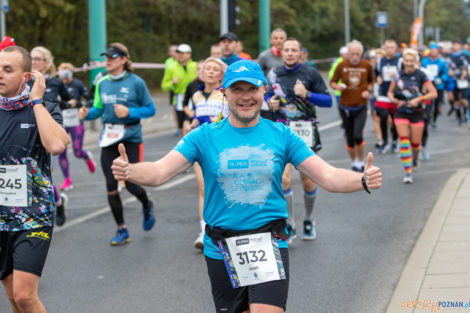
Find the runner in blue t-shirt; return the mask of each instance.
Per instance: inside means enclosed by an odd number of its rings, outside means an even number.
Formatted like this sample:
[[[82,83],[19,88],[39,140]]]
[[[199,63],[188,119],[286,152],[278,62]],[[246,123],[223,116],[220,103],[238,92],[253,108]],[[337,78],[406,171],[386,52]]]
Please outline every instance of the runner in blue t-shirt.
[[[196,160],[202,168],[205,185],[204,219],[207,223],[204,241],[204,251],[217,312],[242,312],[247,310],[261,312],[284,312],[286,305],[289,279],[286,225],[287,211],[281,184],[283,171],[287,163],[292,163],[299,170],[322,187],[332,192],[354,192],[366,188],[376,189],[381,186],[382,176],[379,168],[372,166],[373,157],[370,152],[363,174],[333,167],[318,157],[300,137],[283,124],[263,119],[259,114],[267,88],[265,78],[260,66],[253,61],[243,60],[232,64],[227,68],[221,91],[226,96],[230,110],[230,116],[222,121],[202,125],[185,136],[174,149],[159,161],[128,164],[125,146],[119,145],[120,157],[114,160],[112,169],[116,179],[130,181],[137,184],[156,186],[187,170]]]

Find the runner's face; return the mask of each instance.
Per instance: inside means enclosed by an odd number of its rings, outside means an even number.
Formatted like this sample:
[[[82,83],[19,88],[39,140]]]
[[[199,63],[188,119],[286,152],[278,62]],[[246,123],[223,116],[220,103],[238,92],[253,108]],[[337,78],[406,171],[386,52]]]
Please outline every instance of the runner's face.
[[[191,53],[179,53],[178,51],[177,56],[178,54],[177,59],[178,61],[183,64],[186,64],[191,57]]]
[[[362,52],[362,50],[360,46],[353,44],[355,45],[350,45],[350,46],[348,50],[348,57],[351,64],[356,65],[360,63]]]
[[[210,61],[205,64],[203,71],[203,79],[204,83],[209,84],[220,84],[220,83],[223,78],[222,72],[219,64]]]
[[[405,72],[409,73],[413,72],[416,68],[415,68],[417,61],[415,56],[411,55],[405,55],[403,58],[403,63]]]
[[[127,61],[127,57],[117,56],[119,57],[113,58],[106,56],[106,61],[105,65],[107,72],[113,75],[116,75],[121,73],[124,69],[124,65]]]
[[[283,43],[281,54],[284,63],[286,67],[291,68],[295,67],[300,61],[301,59],[302,53],[299,42],[298,42],[294,40],[289,40]]]
[[[274,32],[271,36],[270,41],[271,45],[278,49],[282,49],[282,46],[284,42],[286,39],[286,35],[284,32],[280,32],[280,31],[278,32]]]
[[[435,48],[434,48],[430,50],[430,57],[434,59],[438,57],[439,53],[439,50]]]
[[[396,44],[392,43],[386,43],[384,48],[386,53],[387,58],[391,59],[391,58],[395,57],[397,48]]]
[[[168,54],[169,56],[175,59],[176,58],[176,54],[177,46],[175,45],[173,45],[169,47]]]
[[[0,52],[0,95],[4,97],[10,98],[16,96],[21,86],[25,85],[27,81],[26,76],[24,71],[23,73],[22,62],[23,62],[21,54],[17,52]]]
[[[244,125],[246,127],[253,126],[257,123],[260,111],[263,101],[266,88],[265,86],[258,87],[250,83],[241,81],[232,84],[227,90],[221,89],[226,95],[231,114],[230,116],[230,120],[234,126],[233,122]]]
[[[210,56],[216,58],[220,58],[222,55],[222,50],[220,46],[212,46],[210,52]]]
[[[225,38],[219,42],[219,44],[222,50],[222,54],[224,57],[228,57],[234,54],[236,49],[237,42],[236,41],[232,41],[226,38]]]
[[[32,69],[42,73],[44,75],[48,67],[48,64],[46,60],[42,54],[38,51],[34,51],[31,53],[32,63]]]

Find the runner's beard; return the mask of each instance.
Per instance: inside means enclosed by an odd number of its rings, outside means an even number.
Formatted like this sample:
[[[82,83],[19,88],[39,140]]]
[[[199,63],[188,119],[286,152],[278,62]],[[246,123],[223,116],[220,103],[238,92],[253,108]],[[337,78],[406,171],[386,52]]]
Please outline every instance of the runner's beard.
[[[231,111],[231,114],[233,114],[235,118],[244,124],[248,124],[254,120],[256,119],[259,114],[260,110],[260,108],[258,108],[253,114],[252,116],[241,116],[237,110],[235,110]]]

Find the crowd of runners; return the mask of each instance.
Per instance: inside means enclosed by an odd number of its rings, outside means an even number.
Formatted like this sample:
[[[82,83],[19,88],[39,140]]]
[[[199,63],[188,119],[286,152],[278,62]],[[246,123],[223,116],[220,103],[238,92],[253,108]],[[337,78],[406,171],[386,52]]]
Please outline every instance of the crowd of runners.
[[[235,33],[225,33],[208,49],[208,58],[197,62],[192,59],[192,47],[186,43],[170,46],[161,88],[168,93],[180,142],[166,155],[156,162],[143,162],[142,120],[155,115],[155,105],[144,80],[134,73],[128,48],[121,43],[111,43],[103,53],[106,71],[96,78],[90,93],[82,82],[73,77],[74,65],[63,61],[56,70],[53,54],[45,47],[37,46],[29,52],[14,44],[0,53],[0,276],[14,312],[46,312],[37,295],[39,281],[51,240],[54,224],[61,227],[66,221],[67,192],[73,192],[66,147],[70,140],[74,156],[83,160],[89,172],[94,173],[97,167],[91,154],[83,148],[84,122],[101,118],[102,128],[98,144],[101,149],[100,163],[105,179],[107,198],[117,229],[110,239],[110,245],[119,246],[131,242],[124,218],[119,182],[125,180],[124,187],[142,203],[142,229],[149,232],[155,225],[156,203],[142,186],[158,186],[193,166],[198,188],[194,196],[201,226],[193,245],[204,253],[217,312],[283,312],[286,307],[289,278],[289,261],[287,247],[297,236],[292,186],[293,167],[300,172],[304,201],[304,216],[300,231],[302,240],[314,240],[317,235],[314,213],[314,204],[321,188],[333,192],[369,191],[381,187],[382,177],[380,169],[372,165],[375,156],[366,152],[364,134],[365,121],[370,117],[377,140],[375,144],[378,154],[397,153],[401,159],[404,183],[413,184],[413,170],[431,157],[425,147],[429,139],[429,127],[438,128],[438,117],[444,114],[455,116],[457,128],[468,121],[470,47],[458,41],[447,44],[432,43],[427,47],[415,49],[388,39],[379,49],[366,48],[356,39],[339,49],[340,55],[333,63],[327,80],[323,78],[300,41],[278,28],[271,32],[271,47],[252,61]],[[341,119],[347,155],[352,159],[350,169],[335,168],[319,157],[322,146],[330,144],[320,139],[316,107],[332,108],[335,104]],[[64,178],[58,189],[52,182],[51,173],[54,163],[58,162]]]

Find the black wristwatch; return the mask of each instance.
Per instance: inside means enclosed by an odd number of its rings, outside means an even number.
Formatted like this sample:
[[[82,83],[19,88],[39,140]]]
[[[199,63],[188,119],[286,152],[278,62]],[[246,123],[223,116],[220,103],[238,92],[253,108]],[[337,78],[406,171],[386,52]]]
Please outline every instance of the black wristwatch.
[[[32,106],[34,106],[41,103],[44,103],[42,98],[38,98],[40,99],[32,100],[31,102]]]
[[[371,194],[370,193],[370,192],[365,181],[365,179],[363,175],[361,180],[363,188],[367,193]]]

